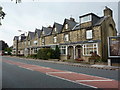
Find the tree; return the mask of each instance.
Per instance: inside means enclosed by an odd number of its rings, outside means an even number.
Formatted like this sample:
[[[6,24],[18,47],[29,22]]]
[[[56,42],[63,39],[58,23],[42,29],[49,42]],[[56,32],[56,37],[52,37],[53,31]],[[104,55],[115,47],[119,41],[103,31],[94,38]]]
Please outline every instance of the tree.
[[[2,40],[0,40],[0,50],[5,50],[3,49],[8,48],[8,44],[6,43]]]
[[[54,53],[55,57],[55,59],[60,59],[60,50],[58,46],[59,45],[56,45]]]
[[[21,3],[21,0],[16,0],[16,4],[19,3]],[[12,1],[14,0],[10,0]]]
[[[5,13],[1,10],[3,9],[0,5],[0,25],[3,25],[1,23],[1,19],[4,19],[5,15]]]
[[[4,49],[4,52],[7,52],[8,55],[11,55],[12,50],[13,49],[8,47]]]

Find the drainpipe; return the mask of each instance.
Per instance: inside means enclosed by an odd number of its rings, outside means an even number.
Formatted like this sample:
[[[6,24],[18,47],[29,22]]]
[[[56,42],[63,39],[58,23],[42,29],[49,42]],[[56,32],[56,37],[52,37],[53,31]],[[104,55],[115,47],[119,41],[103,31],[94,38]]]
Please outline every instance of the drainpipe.
[[[73,50],[74,54],[73,52],[74,56],[74,60],[76,58],[75,51],[75,47],[77,46],[73,46]]]

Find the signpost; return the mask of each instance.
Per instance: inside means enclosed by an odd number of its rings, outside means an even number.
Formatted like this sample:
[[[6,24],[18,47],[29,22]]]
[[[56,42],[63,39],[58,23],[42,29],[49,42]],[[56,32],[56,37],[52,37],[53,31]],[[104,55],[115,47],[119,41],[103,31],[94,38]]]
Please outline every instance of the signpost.
[[[108,59],[109,57],[108,62],[109,67],[111,64],[111,59],[118,59],[116,60],[120,59],[120,36],[111,36],[113,37],[108,37]]]

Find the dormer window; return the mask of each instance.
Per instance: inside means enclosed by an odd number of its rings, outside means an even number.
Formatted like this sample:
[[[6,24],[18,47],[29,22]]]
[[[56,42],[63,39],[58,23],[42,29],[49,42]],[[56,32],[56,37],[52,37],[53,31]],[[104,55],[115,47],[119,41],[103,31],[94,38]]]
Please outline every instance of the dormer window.
[[[91,15],[88,15],[80,18],[80,23],[90,22],[92,19]]]
[[[68,24],[65,24],[65,29],[68,29]]]
[[[86,33],[86,39],[92,39],[93,37],[92,30],[87,30]]]
[[[44,31],[42,33],[44,36]]]
[[[69,41],[69,35],[67,34],[65,34],[64,39],[64,41]]]
[[[55,26],[54,30],[56,33],[57,30]]]

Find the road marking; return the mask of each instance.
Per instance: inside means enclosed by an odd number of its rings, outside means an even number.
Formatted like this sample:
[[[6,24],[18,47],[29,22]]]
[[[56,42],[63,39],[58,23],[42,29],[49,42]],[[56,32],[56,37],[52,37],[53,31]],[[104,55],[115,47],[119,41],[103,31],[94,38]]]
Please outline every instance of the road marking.
[[[71,72],[47,72],[48,74],[53,73],[73,73]]]
[[[106,80],[76,80],[76,82],[88,82],[99,81],[114,81],[112,80],[108,79]]]
[[[35,70],[28,68],[24,68],[32,71],[33,71]]]
[[[27,68],[20,66],[18,66],[18,67],[29,70],[34,71],[33,69]]]
[[[104,79],[109,79],[107,78],[97,76],[87,75],[89,74],[77,73],[79,74],[87,76],[99,78]],[[75,73],[77,72],[72,72]],[[110,79],[113,80],[115,79]]]
[[[57,76],[46,73],[46,75],[50,76],[64,80],[78,84],[86,86],[93,88],[99,88],[97,87],[85,84],[71,80],[67,79]]]

